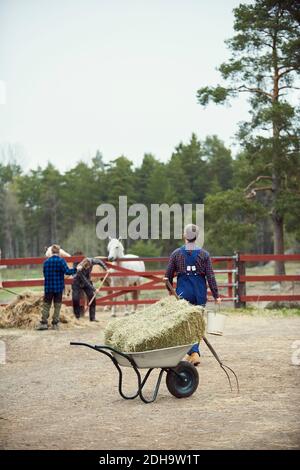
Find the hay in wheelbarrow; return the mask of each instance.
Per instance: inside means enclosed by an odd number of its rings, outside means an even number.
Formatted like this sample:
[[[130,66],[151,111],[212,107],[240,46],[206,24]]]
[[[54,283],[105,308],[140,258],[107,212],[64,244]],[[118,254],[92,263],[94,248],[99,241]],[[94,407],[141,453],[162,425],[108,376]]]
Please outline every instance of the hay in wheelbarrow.
[[[184,300],[178,300],[174,297],[168,296],[147,308],[142,312],[138,312],[130,316],[111,320],[108,324],[105,330],[105,343],[120,351],[127,352],[139,352],[177,346],[199,342],[205,333],[205,322],[203,316],[204,309],[199,306],[194,306]]]

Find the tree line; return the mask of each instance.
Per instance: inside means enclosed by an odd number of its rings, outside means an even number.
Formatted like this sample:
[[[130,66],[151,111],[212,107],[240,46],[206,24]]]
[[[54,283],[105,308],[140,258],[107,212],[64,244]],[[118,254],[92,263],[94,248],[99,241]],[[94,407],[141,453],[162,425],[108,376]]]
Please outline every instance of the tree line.
[[[262,193],[256,201],[245,198],[244,190],[249,178],[247,163],[244,151],[233,158],[231,152],[217,136],[210,136],[201,142],[194,133],[188,143],[179,143],[168,162],[164,163],[151,154],[145,154],[140,166],[135,167],[128,157],[121,156],[106,164],[99,150],[89,164],[81,161],[63,174],[51,162],[44,168],[39,167],[27,173],[16,163],[0,164],[0,179],[1,183],[0,204],[1,221],[0,232],[0,243],[3,257],[42,256],[45,247],[57,241],[70,253],[80,250],[88,254],[105,253],[106,242],[97,239],[95,229],[97,221],[96,209],[100,203],[111,203],[118,209],[119,195],[127,195],[128,204],[143,203],[150,210],[151,204],[205,204],[205,247],[215,255],[231,254],[234,250],[271,253],[273,249],[271,221],[268,217],[268,201]],[[166,255],[181,242],[172,240],[126,241],[127,248],[139,255],[150,256]],[[292,244],[298,240],[297,224],[291,223],[285,228]]]

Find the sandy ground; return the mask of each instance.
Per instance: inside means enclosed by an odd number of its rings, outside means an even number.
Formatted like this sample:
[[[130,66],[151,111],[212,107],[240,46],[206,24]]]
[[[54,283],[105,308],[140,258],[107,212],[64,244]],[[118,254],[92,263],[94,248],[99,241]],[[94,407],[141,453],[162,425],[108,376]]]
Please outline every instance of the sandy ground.
[[[291,365],[292,345],[294,340],[300,340],[300,317],[279,318],[240,316],[228,317],[224,337],[207,335],[226,364],[234,368],[240,379],[241,394],[231,393],[225,376],[204,344],[202,362],[198,369],[200,378],[199,388],[191,398],[177,399],[168,393],[164,380],[155,403],[146,405],[138,399],[126,402],[118,394],[116,371],[108,358],[89,349],[70,347],[69,342],[75,339],[101,345],[103,338],[103,330],[109,315],[105,313],[98,313],[101,323],[76,328],[42,332],[15,330],[0,330],[0,339],[6,343],[7,363],[0,366],[0,445],[2,449],[293,449],[300,448],[300,366]],[[135,388],[135,378],[131,370],[126,369],[126,388],[129,393]],[[148,387],[150,391],[153,380]]]

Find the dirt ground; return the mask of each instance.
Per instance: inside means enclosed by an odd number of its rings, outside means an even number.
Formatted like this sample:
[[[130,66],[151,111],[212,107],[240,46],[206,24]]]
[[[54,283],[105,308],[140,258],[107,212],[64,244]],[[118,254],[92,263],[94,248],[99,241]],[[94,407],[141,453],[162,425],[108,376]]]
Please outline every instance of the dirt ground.
[[[68,346],[70,341],[76,340],[99,344],[103,343],[103,330],[108,318],[108,312],[98,312],[101,323],[57,331],[0,330],[0,339],[6,343],[7,363],[0,366],[0,448],[5,449],[223,449],[300,449],[300,366],[294,366],[291,362],[293,340],[300,340],[300,317],[282,317],[278,318],[242,316],[229,316],[226,321],[226,329],[223,337],[207,335],[223,360],[235,370],[239,376],[241,391],[239,396],[230,392],[226,378],[206,346],[202,346],[202,363],[198,369],[200,378],[199,388],[191,398],[178,400],[170,394],[163,381],[156,403],[146,405],[139,400],[125,401],[118,395],[117,374],[111,362],[105,356],[88,349]],[[133,391],[136,382],[132,370],[126,369],[126,387],[128,392]]]

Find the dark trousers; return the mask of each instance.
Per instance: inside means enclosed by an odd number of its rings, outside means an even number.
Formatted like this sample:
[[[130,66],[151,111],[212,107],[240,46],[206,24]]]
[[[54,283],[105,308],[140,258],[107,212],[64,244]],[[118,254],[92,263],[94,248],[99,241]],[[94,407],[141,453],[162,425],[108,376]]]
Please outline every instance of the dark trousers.
[[[50,312],[52,302],[53,300],[54,306],[54,313],[52,319],[52,324],[55,325],[59,323],[60,312],[62,303],[62,292],[45,292],[44,296],[44,300],[42,310],[42,316],[41,323],[44,324],[48,324],[48,320]]]
[[[47,303],[51,305],[53,300],[54,305],[55,304],[61,304],[62,302],[62,298],[63,292],[48,292],[44,294],[44,302]]]
[[[84,291],[88,299],[88,301],[90,301],[94,295],[94,290],[90,287],[86,286],[82,287],[76,283],[72,283],[72,294],[73,310],[76,317],[76,318],[80,318],[81,311],[80,302],[81,295],[82,291]],[[94,299],[89,308],[89,315],[91,321],[95,320],[96,303],[96,299]]]

